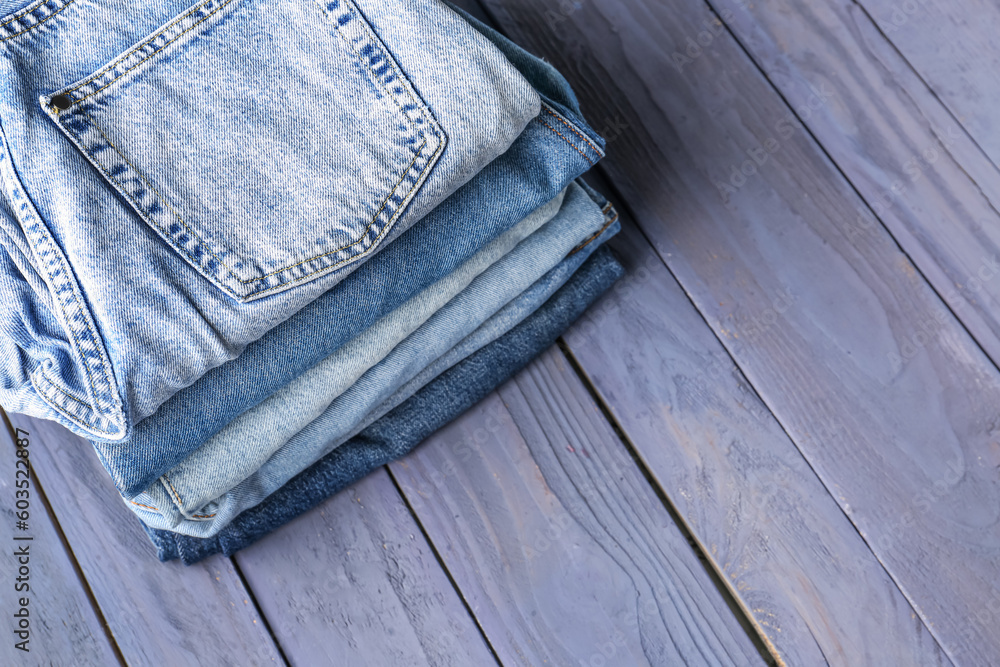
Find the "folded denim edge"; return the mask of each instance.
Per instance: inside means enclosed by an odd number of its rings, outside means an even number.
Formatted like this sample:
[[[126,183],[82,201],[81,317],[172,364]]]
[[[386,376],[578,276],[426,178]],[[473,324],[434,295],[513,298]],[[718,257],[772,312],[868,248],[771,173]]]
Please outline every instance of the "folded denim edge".
[[[140,522],[156,548],[161,562],[179,558],[188,566],[216,553],[230,555],[256,541],[379,467],[407,453],[432,433],[456,418],[529,363],[549,346],[625,273],[607,246],[601,246],[541,308],[494,342],[458,363],[343,446],[297,476],[272,496],[267,506],[283,506],[287,511],[272,528],[243,527],[253,521],[263,505],[245,512],[220,535],[207,539],[191,538],[153,529]],[[334,479],[331,487],[318,490],[309,487],[311,479],[321,475],[335,475],[339,460],[359,450],[373,446],[378,450],[367,459],[364,472],[342,479]],[[422,409],[426,404],[436,404],[437,410]],[[477,377],[471,391],[466,390]]]
[[[473,332],[456,342],[456,346],[428,364],[424,369],[397,387],[386,399],[401,403],[420,387],[464,358],[498,338],[540,307],[563,285],[598,246],[617,232],[617,213],[610,204],[602,205],[574,182],[575,190],[568,198],[577,202],[585,202],[595,220],[574,234],[579,240],[565,249],[559,260],[529,285],[510,298],[509,302],[481,323]],[[198,495],[193,489],[186,489],[176,480],[161,479],[162,487],[142,503],[130,500],[130,509],[141,518],[149,517],[149,522],[153,527],[204,539],[223,529],[239,513],[228,511],[232,498],[242,496],[241,488],[258,488],[259,469],[233,487],[204,506],[179,512],[178,500]],[[337,412],[331,403],[315,421],[302,428],[318,434],[322,432],[313,427]],[[338,446],[363,429],[363,426],[349,431],[345,430],[343,439],[338,439]],[[466,341],[479,337],[479,342],[457,354],[457,349]],[[518,317],[509,319],[501,327],[494,323],[504,321],[511,309],[521,312]],[[581,222],[585,219],[580,210],[571,215]],[[395,398],[404,387],[410,387],[408,394]],[[369,414],[381,404],[377,403],[366,407]],[[272,461],[269,457],[262,465],[268,469]],[[330,423],[343,423],[344,417],[339,417]],[[372,420],[390,409],[393,405],[374,416]],[[210,531],[208,526],[211,522],[218,527]],[[492,329],[488,338],[482,331]],[[410,384],[422,375],[419,384]],[[169,507],[168,513],[164,515],[163,506]],[[360,416],[359,421],[364,422],[368,416]],[[335,447],[331,446],[319,459]],[[155,506],[161,508],[157,517]],[[251,505],[239,509],[245,512]],[[284,480],[303,470],[307,465]],[[263,497],[253,504],[263,502]],[[433,369],[433,374],[424,374]]]
[[[131,431],[114,371],[95,321],[78,282],[63,252],[38,214],[17,173],[4,131],[0,124],[0,178],[2,190],[34,255],[33,265],[40,272],[55,306],[55,314],[67,334],[67,341],[73,352],[74,360],[87,384],[85,397],[79,396],[63,383],[46,372],[47,363],[38,360],[28,376],[33,389],[49,413],[43,416],[89,437],[99,437],[111,441],[119,441],[128,437]]]
[[[140,445],[138,451],[147,452],[152,428],[162,428],[166,432],[172,432],[168,423],[186,419],[190,412],[190,398],[195,390],[188,387],[177,394],[160,407],[157,413],[148,418],[146,426],[137,425],[131,439],[124,442],[108,442],[97,439],[90,440],[96,449],[108,448],[110,460],[114,458],[111,446],[118,448]],[[579,156],[571,166],[566,168],[565,179],[559,183],[565,185],[576,178],[599,156],[581,140],[576,132],[572,132],[553,117],[544,112],[539,116],[539,128],[553,137],[558,133],[562,138],[553,138],[554,142],[565,142],[570,148],[561,152],[565,156]],[[149,472],[129,477],[116,476],[114,472],[115,464],[102,455],[102,459],[123,496],[132,497],[147,487],[157,476]],[[268,395],[279,387],[268,388],[268,393],[255,396],[252,401],[242,405],[232,418],[256,405]],[[252,342],[241,356],[227,363],[239,365],[245,363],[239,359],[264,344],[259,341]],[[225,373],[221,368],[225,368],[226,364],[209,372],[210,381],[218,383]],[[201,438],[211,437],[222,425],[214,425],[209,428],[202,428]],[[260,341],[273,341],[283,325],[279,325],[275,330],[265,335]],[[166,469],[180,461],[182,457],[168,459],[164,464]],[[306,363],[306,368],[319,360],[312,359]],[[131,456],[126,452],[118,452],[119,456]],[[561,132],[554,132],[553,127],[563,128]],[[300,312],[311,312],[311,305]],[[550,120],[544,123],[542,117],[546,117]],[[205,377],[197,382],[206,382]],[[327,348],[325,353],[332,352]]]
[[[578,99],[565,77],[552,65],[515,43],[495,29],[481,21],[448,0],[443,1],[448,6],[497,47],[520,72],[524,73],[539,94],[543,101],[556,109],[589,137],[600,145],[602,157],[605,140],[590,127],[583,118]],[[540,70],[544,74],[531,77],[530,72]]]

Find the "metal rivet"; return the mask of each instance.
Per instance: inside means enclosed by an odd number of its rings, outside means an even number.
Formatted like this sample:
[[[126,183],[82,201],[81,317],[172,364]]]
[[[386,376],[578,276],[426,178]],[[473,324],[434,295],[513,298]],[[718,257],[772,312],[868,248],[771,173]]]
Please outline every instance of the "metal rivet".
[[[70,97],[66,95],[59,94],[52,97],[50,101],[53,107],[60,110],[66,110],[72,105],[72,101]]]

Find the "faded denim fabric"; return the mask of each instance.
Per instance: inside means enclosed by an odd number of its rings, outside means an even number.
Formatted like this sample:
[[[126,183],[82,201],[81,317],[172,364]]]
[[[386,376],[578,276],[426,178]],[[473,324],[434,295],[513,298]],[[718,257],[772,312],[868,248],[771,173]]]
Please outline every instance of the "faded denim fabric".
[[[602,247],[540,308],[507,333],[446,371],[390,412],[294,478],[257,506],[242,513],[215,537],[195,538],[144,526],[156,548],[160,560],[182,559],[185,564],[191,564],[216,553],[232,555],[319,504],[324,500],[357,481],[376,468],[404,455],[435,431],[460,415],[513,375],[544,350],[625,272],[606,247]]]
[[[100,457],[124,497],[132,499],[238,416],[292,380],[412,296],[454,270],[480,248],[555,195],[602,156],[603,143],[580,117],[576,99],[563,78],[551,67],[497,36],[498,44],[524,72],[531,84],[543,92],[543,109],[508,150],[426,216],[328,292],[245,349],[242,355],[207,373],[193,385],[177,393],[153,415],[137,424],[130,440],[120,443],[93,441]]]
[[[39,0],[0,20],[0,236],[0,400],[8,409],[58,421],[81,435],[114,441],[129,437],[134,423],[328,290],[432,210],[510,146],[540,110],[540,96],[498,48],[460,16],[436,0],[202,0]]]
[[[341,378],[352,384],[338,385],[333,379],[346,358],[365,358],[363,347],[369,332],[353,341],[229,426],[129,505],[152,526],[203,537],[214,534],[240,512],[255,504],[359,430],[356,425],[403,385],[432,365],[437,370],[419,385],[411,385],[411,393],[458,360],[512,328],[560,287],[598,244],[617,230],[616,215],[608,205],[603,209],[581,186],[570,185],[558,215],[484,272],[360,378]],[[451,362],[440,366],[437,361],[451,356]],[[376,341],[385,332],[375,331]]]

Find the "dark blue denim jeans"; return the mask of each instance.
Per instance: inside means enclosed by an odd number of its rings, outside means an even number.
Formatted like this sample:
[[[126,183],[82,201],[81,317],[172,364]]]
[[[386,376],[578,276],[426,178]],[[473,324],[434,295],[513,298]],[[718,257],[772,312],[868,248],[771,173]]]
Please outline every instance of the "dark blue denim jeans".
[[[144,527],[156,547],[161,560],[181,559],[188,565],[216,553],[230,555],[263,537],[379,467],[407,453],[432,433],[454,419],[488,394],[555,342],[558,336],[613,284],[625,272],[607,247],[600,247],[545,304],[506,334],[463,360],[428,384],[407,400],[340,447],[294,478],[260,504],[242,513],[213,538],[196,538]]]

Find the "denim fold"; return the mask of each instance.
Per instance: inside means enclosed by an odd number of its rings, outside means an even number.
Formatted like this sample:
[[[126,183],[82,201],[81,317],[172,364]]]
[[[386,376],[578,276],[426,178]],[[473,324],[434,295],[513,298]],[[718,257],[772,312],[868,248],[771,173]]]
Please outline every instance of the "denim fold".
[[[242,513],[220,533],[210,538],[196,538],[143,526],[157,550],[160,560],[180,559],[189,565],[217,553],[232,555],[302,514],[379,467],[406,454],[431,434],[464,412],[512,376],[548,347],[625,272],[606,246],[601,246],[549,300],[508,332],[447,370],[347,442],[295,477],[260,504]]]
[[[204,538],[217,532],[242,511],[254,505],[356,432],[358,424],[404,385],[417,389],[411,382],[417,375],[430,380],[426,372],[431,367],[438,373],[506,331],[529,314],[558,289],[599,244],[618,231],[617,214],[603,199],[595,201],[583,187],[571,184],[558,214],[485,272],[348,387],[340,387],[328,377],[343,368],[341,352],[351,358],[360,356],[352,342],[253,410],[246,413],[128,505],[152,526]]]
[[[532,120],[503,155],[489,163],[465,185],[327,292],[252,343],[237,358],[209,371],[190,386],[178,391],[152,415],[136,424],[130,437],[122,441],[92,440],[101,460],[124,497],[132,500],[234,419],[278,390],[420,291],[449,274],[480,249],[555,196],[603,155],[603,142],[580,116],[577,102],[565,80],[551,66],[527,54],[496,34],[497,46],[516,65],[531,85],[538,89],[543,111]]]
[[[499,48],[456,12],[438,1],[162,0],[124,5],[110,0],[39,0],[0,19],[0,194],[0,228],[7,239],[0,265],[18,279],[0,282],[0,400],[11,410],[57,421],[81,436],[119,442],[175,393],[228,360],[369,261],[506,151],[536,117],[552,118],[535,89]]]

